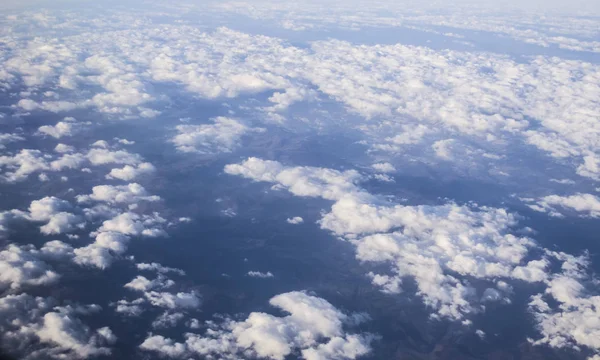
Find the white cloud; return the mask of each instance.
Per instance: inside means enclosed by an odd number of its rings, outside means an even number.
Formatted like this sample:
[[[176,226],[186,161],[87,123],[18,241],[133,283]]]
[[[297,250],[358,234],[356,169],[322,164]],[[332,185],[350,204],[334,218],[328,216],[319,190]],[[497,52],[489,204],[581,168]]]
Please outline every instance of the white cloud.
[[[107,179],[118,179],[128,181],[132,180],[138,177],[148,175],[153,173],[157,170],[151,163],[145,162],[139,164],[136,166],[126,165],[122,168],[115,168],[111,170],[109,174],[105,175]]]
[[[273,278],[274,276],[270,271],[266,272],[254,271],[248,271],[247,275],[251,277],[262,278]]]
[[[286,219],[288,220],[285,221],[290,224],[301,224],[305,221],[304,220],[302,217],[296,216],[295,217]]]
[[[110,185],[104,185],[94,186],[92,189],[92,194],[86,195],[78,195],[76,198],[78,202],[83,203],[93,201],[104,202],[110,204],[136,204],[142,201],[156,202],[160,200],[160,197],[155,195],[149,195],[144,187],[136,183],[131,183],[127,185],[120,185],[116,186]]]
[[[74,147],[62,143],[58,143],[60,144],[57,144],[54,150],[55,152],[62,153],[69,153],[74,151],[75,150]]]
[[[564,185],[574,185],[575,183],[575,181],[568,179],[551,179],[548,181]]]
[[[59,234],[72,231],[82,226],[84,223],[83,219],[79,216],[67,211],[72,208],[69,202],[53,197],[46,197],[41,199],[32,201],[29,207],[28,219],[35,221],[46,222],[46,224],[40,227],[40,231],[44,234]]]
[[[20,246],[9,244],[4,250],[0,251],[0,285],[5,288],[8,287],[14,289],[18,289],[24,286],[47,285],[56,282],[59,277],[43,259],[45,252],[49,252],[50,245],[41,251],[32,246]]]
[[[115,256],[121,255],[126,251],[128,242],[130,237],[118,232],[106,231],[108,232],[101,232],[95,235],[95,241],[88,246],[77,248],[73,250],[74,256],[74,262],[80,265],[87,266],[94,266],[101,269],[109,267],[114,260]]]
[[[88,151],[86,156],[90,162],[94,165],[115,164],[120,164],[135,165],[141,162],[141,157],[137,154],[133,154],[123,150],[110,151],[110,150],[99,148],[94,148]]]
[[[93,266],[103,269],[111,265],[116,256],[124,254],[131,236],[141,236],[150,237],[165,236],[166,234],[162,227],[166,220],[161,217],[156,213],[152,215],[141,215],[130,212],[116,214],[113,218],[104,221],[100,227],[94,232],[89,235],[95,237],[95,241],[87,246],[74,249],[74,261],[80,265]],[[101,211],[104,215],[107,211]]]
[[[114,232],[127,235],[146,236],[150,237],[165,236],[166,234],[160,225],[167,221],[161,217],[156,212],[152,215],[141,215],[131,212],[125,212],[103,222],[101,227],[96,231],[100,233],[105,232]]]
[[[140,263],[136,264],[137,270],[155,271],[159,273],[164,274],[171,272],[181,275],[186,275],[184,271],[180,269],[169,267],[164,266],[158,263],[152,262],[154,263]]]
[[[5,156],[7,155],[0,156],[0,167],[4,167],[13,170],[5,172],[1,176],[5,181],[12,182],[21,181],[27,178],[32,173],[39,171],[48,170],[49,166],[43,156],[42,152],[38,150],[23,149],[13,156]]]
[[[600,217],[600,198],[597,197],[591,194],[577,193],[578,194],[566,196],[552,195],[543,197],[537,200],[532,200],[536,203],[528,205],[534,210],[542,212],[547,212],[555,216],[564,216],[561,211],[573,211],[580,214],[582,216],[587,216],[596,218]]]
[[[8,143],[16,142],[19,141],[23,141],[26,139],[21,136],[16,134],[5,133],[1,133],[3,134],[0,134],[0,149],[4,149]]]
[[[157,317],[152,323],[152,327],[155,329],[165,328],[172,327],[176,326],[181,320],[185,318],[185,314],[180,312],[172,312],[167,310]]]
[[[155,280],[150,280],[143,276],[138,275],[138,276],[128,283],[123,286],[125,287],[134,290],[145,292],[146,291],[156,289],[163,289],[168,288],[176,284],[171,280],[163,276],[158,276]]]
[[[53,126],[49,125],[45,125],[38,128],[38,133],[48,135],[57,139],[68,136],[74,135],[76,131],[80,126],[79,124],[71,122],[60,121]]]
[[[396,170],[396,168],[391,164],[387,162],[379,162],[381,163],[376,163],[371,166],[373,169],[379,172],[385,173],[389,173],[397,171]]]
[[[455,141],[456,140],[450,139],[446,139],[444,140],[440,140],[435,142],[432,146],[432,147],[435,152],[436,156],[437,156],[445,160],[452,160],[453,158],[452,150],[452,146]]]
[[[115,308],[115,311],[118,313],[133,317],[141,315],[144,310],[141,305],[145,302],[145,298],[139,298],[132,301],[122,300],[117,301],[116,303],[112,304]]]
[[[437,316],[460,319],[467,313],[481,311],[475,288],[453,274],[491,281],[501,278],[512,278],[530,282],[545,281],[547,274],[546,261],[525,261],[529,249],[537,246],[530,238],[513,236],[509,231],[516,223],[516,218],[503,209],[485,208],[471,208],[450,203],[436,206],[407,206],[392,204],[359,188],[355,183],[362,178],[357,172],[350,170],[342,172],[329,169],[305,167],[286,167],[277,162],[250,158],[241,164],[227,165],[224,172],[260,181],[275,183],[297,196],[320,197],[334,201],[330,212],[324,214],[319,222],[321,227],[339,235],[346,235],[348,240],[356,246],[356,256],[360,261],[388,264],[391,274],[371,274],[372,282],[388,292],[400,292],[403,277],[411,276],[417,283],[418,293],[426,304],[435,309]]]
[[[170,139],[181,152],[195,152],[209,154],[223,152],[231,152],[239,145],[239,141],[243,135],[253,132],[261,132],[265,130],[261,128],[252,128],[235,119],[223,117],[212,118],[213,124],[193,125],[178,125],[176,128],[179,134]]]
[[[299,351],[302,358],[309,360],[326,359],[355,359],[368,353],[373,336],[368,334],[362,335],[346,333],[344,328],[355,322],[356,316],[345,314],[323,299],[300,292],[290,292],[275,296],[270,300],[270,304],[289,314],[283,317],[278,317],[264,313],[251,313],[245,321],[236,321],[226,317],[219,325],[213,322],[207,323],[212,328],[203,335],[187,333],[185,343],[179,343],[159,335],[150,335],[139,347],[144,350],[157,352],[162,355],[180,358],[192,356],[212,356],[224,359],[247,358],[264,358],[282,360],[293,352]]]
[[[170,293],[166,292],[149,291],[144,293],[144,295],[149,302],[154,306],[170,309],[193,309],[199,307],[201,303],[200,297],[195,291],[187,292]]]
[[[50,163],[50,168],[54,171],[59,171],[66,168],[71,169],[76,169],[80,167],[84,163],[86,159],[84,155],[77,153],[72,154],[64,154],[59,158],[51,162]]]
[[[82,359],[102,355],[110,355],[111,351],[108,346],[115,343],[116,337],[109,328],[105,327],[97,329],[93,331],[79,319],[78,315],[97,311],[100,307],[96,305],[86,306],[56,306],[51,298],[34,297],[24,293],[17,295],[10,295],[0,298],[0,323],[1,337],[4,344],[21,352],[29,346],[36,346],[36,357],[45,358]]]
[[[536,340],[530,340],[535,344],[544,344],[557,348],[572,348],[579,349],[582,345],[600,354],[600,306],[600,296],[590,294],[584,287],[583,281],[589,281],[585,274],[585,270],[589,265],[589,260],[584,257],[576,257],[562,253],[550,252],[551,256],[563,261],[562,272],[553,276],[549,282],[545,293],[532,296],[529,306],[537,321],[538,328],[542,336]]]

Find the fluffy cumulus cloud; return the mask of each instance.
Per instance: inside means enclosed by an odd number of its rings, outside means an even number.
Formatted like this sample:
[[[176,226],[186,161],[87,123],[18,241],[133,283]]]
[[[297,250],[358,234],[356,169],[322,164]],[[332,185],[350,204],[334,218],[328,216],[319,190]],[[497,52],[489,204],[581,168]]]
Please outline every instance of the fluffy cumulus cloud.
[[[78,318],[97,311],[101,308],[97,305],[83,306],[56,306],[56,301],[51,298],[34,297],[25,293],[16,295],[10,295],[0,298],[0,328],[2,332],[0,338],[3,344],[20,352],[28,350],[30,356],[40,358],[75,359],[85,359],[96,356],[111,354],[110,345],[115,343],[116,337],[108,326],[92,330]]]
[[[358,319],[365,319],[365,315],[347,314],[337,309],[324,299],[301,292],[291,292],[274,296],[269,303],[289,315],[280,317],[264,313],[252,313],[243,321],[236,321],[227,317],[217,323],[210,321],[205,324],[210,328],[203,334],[187,333],[185,342],[180,343],[160,335],[150,335],[139,347],[144,350],[157,352],[162,355],[179,358],[186,358],[190,356],[211,357],[224,359],[251,358],[263,358],[281,360],[292,354],[298,354],[301,358],[310,360],[325,359],[355,359],[368,353],[373,336],[369,334],[354,334],[346,332],[346,328],[356,323]]]
[[[57,139],[74,135],[77,130],[81,127],[81,124],[72,121],[66,121],[73,118],[67,118],[63,121],[58,122],[54,125],[45,125],[38,128],[38,133],[44,135],[50,136]]]
[[[387,162],[379,162],[381,163],[376,163],[372,165],[372,168],[377,171],[384,173],[389,173],[394,172],[396,171],[395,167],[391,164]]]
[[[527,144],[557,159],[569,159],[578,175],[599,180],[598,127],[595,119],[599,109],[595,100],[600,93],[598,82],[599,66],[588,62],[538,56],[519,62],[501,54],[434,49],[422,46],[392,45],[358,45],[338,40],[316,41],[308,48],[293,46],[277,38],[249,35],[222,27],[208,33],[186,25],[154,25],[115,31],[88,33],[44,42],[37,38],[23,44],[12,42],[6,72],[29,86],[52,84],[74,93],[75,101],[21,99],[17,105],[26,110],[44,109],[54,111],[76,107],[90,107],[125,118],[156,115],[158,111],[149,108],[158,97],[151,95],[147,82],[175,84],[200,97],[210,99],[273,91],[268,100],[273,106],[258,105],[254,109],[272,114],[285,110],[292,103],[323,96],[337,101],[351,111],[376,122],[344,124],[364,132],[372,149],[396,152],[421,143],[436,146],[431,150],[443,160],[451,160],[448,142],[438,142],[452,138],[459,144],[465,140],[480,147],[494,146],[497,151],[508,152],[513,143]],[[178,134],[172,140],[180,150],[199,152],[230,151],[244,133],[258,130],[231,118],[216,118],[212,124],[178,126]],[[454,19],[433,19],[416,12],[414,17],[406,20],[446,26],[458,26]],[[571,47],[576,39],[563,36],[547,37],[539,43]],[[532,29],[518,31],[509,23],[495,29],[527,36]],[[77,91],[84,84],[98,85],[96,92],[88,93]],[[468,23],[478,23],[477,29],[485,28],[487,23],[473,16]],[[377,25],[390,24],[390,19],[378,17]],[[572,27],[566,26],[561,31],[575,31]],[[520,18],[522,26],[529,27],[529,23]],[[322,122],[307,122],[321,128]],[[38,57],[42,53],[47,54],[43,61]],[[552,29],[558,29],[556,22],[552,22]],[[424,29],[413,24],[410,28]]]
[[[516,218],[502,209],[460,206],[452,203],[434,206],[409,206],[390,204],[363,190],[356,183],[362,178],[351,172],[341,172],[322,168],[288,167],[276,162],[251,158],[240,164],[226,165],[225,172],[254,180],[275,183],[298,196],[317,196],[334,201],[330,212],[322,214],[321,227],[343,237],[356,246],[356,257],[362,261],[389,265],[388,273],[367,273],[374,285],[389,293],[401,293],[404,277],[412,277],[416,282],[419,294],[427,305],[435,310],[434,317],[462,318],[469,313],[480,311],[486,302],[495,301],[510,302],[511,287],[506,281],[519,281],[543,284],[547,287],[544,293],[533,296],[530,305],[542,336],[530,341],[535,344],[546,344],[554,347],[587,348],[600,353],[598,301],[600,297],[589,292],[589,286],[595,281],[588,276],[589,259],[539,248],[530,238],[513,235],[510,230],[516,225]],[[546,206],[561,206],[591,213],[594,201],[585,196],[571,197],[548,197]],[[468,278],[489,283],[481,291],[469,284]],[[530,250],[535,249],[544,253],[536,258]],[[289,174],[301,174],[290,178]]]
[[[0,289],[5,290],[8,288],[13,289],[19,289],[25,286],[31,286],[46,285],[54,283],[59,279],[59,276],[44,259],[48,254],[55,254],[53,244],[49,244],[45,249],[39,250],[31,245],[25,246],[18,246],[10,243],[4,250],[0,251]]]
[[[557,348],[577,348],[586,347],[596,352],[596,356],[600,356],[600,296],[597,291],[591,292],[585,288],[595,281],[587,275],[586,270],[589,266],[589,259],[585,256],[577,257],[563,253],[549,251],[549,256],[564,261],[560,272],[554,275],[548,282],[546,292],[532,296],[529,306],[538,323],[538,328],[542,336],[537,339],[530,339],[535,344],[543,344]]]
[[[144,187],[136,183],[131,183],[127,185],[119,185],[115,186],[111,185],[104,185],[94,186],[92,189],[92,194],[86,195],[79,195],[76,197],[78,202],[84,203],[92,201],[103,202],[110,204],[124,204],[128,205],[132,204],[136,204],[141,201],[148,201],[153,202],[161,200],[159,196],[149,194]]]
[[[230,152],[237,147],[242,136],[248,133],[265,131],[261,128],[253,128],[235,119],[223,117],[218,117],[213,120],[213,124],[193,125],[179,125],[176,127],[178,134],[171,139],[179,151],[188,152],[209,153]]]
[[[0,155],[0,167],[2,167],[4,171],[0,175],[3,180],[10,182],[14,182],[24,180],[32,173],[49,169],[49,165],[43,156],[42,152],[38,150],[27,149],[23,149],[14,155]]]
[[[330,211],[324,214],[319,222],[322,228],[347,238],[356,248],[356,256],[360,261],[387,264],[390,272],[382,274],[369,273],[373,283],[387,292],[396,293],[402,291],[401,283],[406,276],[416,280],[419,294],[427,305],[435,309],[435,316],[461,319],[465,314],[480,311],[483,292],[479,293],[466,279],[475,278],[488,281],[488,288],[497,288],[496,279],[503,278],[516,279],[528,282],[539,282],[547,280],[547,261],[543,259],[527,261],[527,256],[530,249],[537,246],[530,238],[512,235],[510,229],[516,225],[516,218],[503,209],[489,208],[472,208],[451,203],[434,206],[408,206],[392,204],[360,188],[356,183],[362,179],[357,172],[350,170],[342,172],[330,169],[307,167],[287,167],[277,162],[250,158],[240,164],[226,165],[225,172],[254,180],[275,183],[297,196],[323,197],[334,202]]]
[[[111,265],[115,258],[124,254],[127,249],[128,243],[132,236],[139,237],[152,237],[165,236],[166,232],[161,227],[167,221],[156,213],[149,215],[130,212],[125,212],[117,215],[110,219],[103,221],[101,226],[94,232],[90,234],[96,240],[87,246],[74,249],[74,261],[81,265],[92,266],[100,268],[105,268]]]
[[[29,207],[29,213],[26,217],[33,221],[46,222],[46,224],[40,227],[40,231],[44,234],[58,234],[72,231],[83,226],[84,222],[81,217],[65,210],[73,209],[72,208],[71,204],[64,200],[59,199],[55,197],[46,197],[39,200],[32,201]]]
[[[566,196],[552,195],[546,196],[539,199],[524,199],[532,209],[541,212],[546,212],[553,216],[563,217],[564,216],[563,212],[570,212],[584,216],[596,218],[600,218],[600,198],[591,194],[578,193],[578,194]]]
[[[139,275],[123,286],[140,296],[133,300],[122,299],[117,302],[112,304],[116,312],[128,316],[138,316],[149,307],[160,308],[165,309],[163,313],[156,318],[152,326],[156,328],[172,327],[185,317],[188,311],[193,311],[200,307],[201,303],[201,298],[198,292],[194,290],[186,291],[179,291],[175,289],[180,287],[176,283],[164,274],[169,272],[184,276],[184,272],[179,269],[166,267],[156,263],[147,264],[143,263],[137,265],[139,270],[148,270],[157,272],[159,274],[153,279],[149,279],[145,276]]]
[[[118,179],[128,181],[132,180],[138,177],[148,175],[153,173],[157,170],[151,163],[145,162],[137,165],[136,166],[126,165],[122,168],[115,168],[110,171],[106,176],[106,178],[111,179]]]
[[[117,164],[135,165],[140,163],[142,159],[138,154],[133,154],[125,150],[117,150],[113,151],[108,149],[100,148],[91,148],[86,155],[87,159],[94,165]]]
[[[54,149],[57,154],[45,153],[39,150],[31,149],[22,149],[12,155],[0,155],[0,178],[6,182],[18,182],[27,179],[29,175],[38,172],[51,171],[56,172],[68,169],[79,169],[86,163],[96,166],[112,164],[124,165],[124,168],[113,168],[106,178],[113,179],[130,180],[142,175],[152,174],[155,170],[153,165],[143,161],[142,156],[123,150],[112,150],[101,147],[93,147],[86,153],[74,152],[74,147],[60,143]],[[48,176],[42,173],[43,178]]]
[[[299,216],[297,216],[290,218],[286,219],[286,222],[290,224],[295,224],[293,225],[301,224],[305,221],[304,220],[303,218]]]

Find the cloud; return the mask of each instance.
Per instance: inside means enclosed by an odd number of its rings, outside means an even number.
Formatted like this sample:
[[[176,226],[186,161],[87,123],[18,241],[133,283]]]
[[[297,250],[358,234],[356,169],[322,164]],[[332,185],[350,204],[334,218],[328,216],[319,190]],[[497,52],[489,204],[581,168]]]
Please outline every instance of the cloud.
[[[381,163],[376,163],[371,166],[373,169],[379,172],[385,173],[389,173],[394,172],[396,171],[395,167],[391,164],[387,162],[379,162]]]
[[[167,310],[157,317],[152,323],[152,328],[156,329],[173,327],[177,325],[179,322],[185,318],[185,314],[180,312],[171,312]]]
[[[301,167],[286,167],[277,162],[250,158],[240,164],[227,165],[224,172],[260,181],[275,183],[297,196],[322,198],[334,201],[330,212],[324,213],[319,222],[322,228],[346,237],[356,248],[356,258],[364,262],[388,264],[390,274],[371,274],[372,282],[387,292],[400,292],[403,277],[411,277],[416,281],[419,294],[427,305],[435,309],[436,316],[460,319],[466,314],[481,311],[476,290],[466,281],[459,279],[457,275],[492,281],[499,278],[509,278],[532,282],[545,281],[547,274],[546,261],[526,261],[529,250],[537,246],[530,238],[513,236],[509,231],[517,223],[516,218],[503,209],[487,208],[472,208],[451,203],[434,206],[407,206],[392,204],[363,190],[356,183],[363,178],[353,170],[339,171],[323,168]]]
[[[162,355],[180,358],[191,356],[213,356],[224,359],[234,359],[242,356],[246,358],[264,358],[282,360],[293,352],[299,351],[302,358],[310,360],[323,359],[355,359],[370,352],[370,346],[373,336],[369,334],[347,334],[345,328],[355,322],[356,317],[342,312],[325,300],[302,292],[290,292],[271,297],[270,304],[289,315],[279,317],[264,313],[253,312],[243,321],[236,321],[229,318],[223,319],[221,323],[208,322],[209,329],[204,335],[187,333],[185,343],[179,343],[159,335],[151,335],[139,346],[143,350],[157,352]]]
[[[444,140],[440,140],[435,142],[432,146],[432,147],[435,152],[436,156],[446,160],[451,160],[453,159],[452,150],[452,146],[455,141],[456,140],[450,139],[446,139]]]
[[[266,273],[258,271],[248,271],[247,275],[251,277],[260,278],[273,278],[274,276],[270,271],[266,272]]]
[[[165,236],[166,234],[160,226],[167,221],[155,213],[152,215],[141,215],[131,212],[127,212],[118,215],[111,219],[104,221],[97,231],[98,233],[107,232],[111,232],[120,233],[125,235],[146,236],[150,237]]]
[[[74,151],[75,150],[73,146],[67,145],[62,143],[58,143],[60,144],[57,144],[54,150],[55,151],[59,153],[69,153]]]
[[[74,135],[77,130],[81,127],[81,124],[78,124],[71,121],[61,121],[52,126],[50,125],[45,125],[38,128],[38,134],[42,134],[50,136],[57,139],[68,136]]]
[[[302,217],[297,216],[295,217],[286,219],[286,222],[290,224],[302,224],[304,221]]]
[[[112,151],[106,149],[100,148],[94,148],[88,151],[86,156],[89,161],[94,165],[115,164],[120,164],[135,165],[141,162],[142,158],[137,154],[133,154],[128,152],[124,150],[120,150]]]
[[[43,156],[42,152],[38,150],[23,149],[13,156],[8,156],[6,155],[0,156],[0,167],[4,167],[13,170],[5,172],[0,176],[6,181],[11,182],[15,182],[24,180],[32,173],[39,171],[48,170],[49,166]]]
[[[24,141],[26,139],[21,136],[16,134],[6,133],[2,133],[4,134],[0,134],[0,149],[4,149],[5,148],[7,144],[14,142],[20,141]]]
[[[598,320],[600,316],[600,296],[591,294],[585,289],[584,282],[591,281],[585,273],[589,265],[589,259],[585,256],[579,257],[557,252],[548,252],[552,256],[563,261],[562,272],[555,275],[549,281],[545,293],[535,295],[531,297],[530,310],[537,320],[537,325],[542,337],[536,340],[529,340],[537,345],[542,344],[557,348],[572,348],[579,349],[582,345],[600,354],[600,324]]]
[[[69,232],[81,227],[85,223],[81,217],[70,212],[66,211],[72,208],[69,202],[53,197],[45,197],[41,199],[32,201],[29,207],[29,211],[28,218],[33,221],[47,222],[46,224],[40,227],[40,231],[44,234],[59,234]]]
[[[130,289],[144,292],[149,290],[156,289],[163,289],[168,288],[176,284],[171,280],[163,276],[158,276],[155,280],[150,280],[143,276],[138,276],[128,283],[123,286]]]
[[[95,241],[89,245],[83,247],[77,248],[73,250],[74,256],[73,261],[79,265],[88,266],[94,266],[101,269],[109,267],[114,260],[115,256],[123,254],[126,250],[130,237],[118,232],[108,231],[105,231],[95,234]]]
[[[554,216],[564,216],[561,211],[572,211],[584,216],[596,218],[600,217],[600,199],[592,194],[576,193],[578,194],[566,196],[552,195],[543,197],[537,200],[532,200],[527,202],[535,201],[534,204],[527,205],[534,210],[541,212],[546,212]]]
[[[102,355],[110,355],[112,350],[107,346],[115,343],[116,337],[108,327],[99,328],[93,331],[79,319],[78,315],[85,315],[98,310],[99,306],[95,305],[87,306],[55,306],[55,301],[50,298],[34,297],[25,293],[17,295],[8,295],[0,299],[0,327],[4,344],[18,353],[34,350],[33,356],[43,358],[82,359]]]
[[[94,232],[89,235],[95,237],[95,241],[87,246],[74,249],[74,261],[80,265],[93,266],[103,269],[111,265],[115,257],[124,254],[131,236],[140,236],[151,237],[166,236],[166,232],[162,229],[162,225],[167,221],[155,213],[152,215],[138,214],[130,212],[116,214],[113,218],[104,221],[100,227]]]
[[[212,118],[213,124],[193,125],[178,125],[176,128],[179,134],[175,136],[171,139],[179,151],[186,152],[194,152],[208,154],[233,151],[238,145],[240,140],[243,135],[254,132],[261,132],[265,130],[261,128],[252,128],[235,119],[223,117]]]
[[[0,287],[6,288],[17,289],[27,286],[31,286],[46,285],[54,283],[59,279],[59,275],[43,260],[44,255],[51,252],[51,248],[54,244],[47,244],[45,248],[40,251],[31,245],[19,246],[10,243],[4,250],[0,251]]]
[[[155,195],[149,195],[145,188],[139,184],[135,183],[131,183],[127,185],[120,185],[116,186],[110,185],[104,185],[94,186],[92,189],[92,194],[86,195],[80,195],[76,196],[77,202],[84,203],[92,201],[103,202],[110,204],[124,204],[128,205],[132,204],[136,204],[142,201],[146,201],[153,202],[160,201],[160,197]]]
[[[115,311],[120,314],[133,317],[141,315],[144,310],[141,305],[145,302],[145,298],[139,298],[132,301],[120,300],[115,303],[111,304],[111,305],[115,306]]]
[[[151,163],[145,162],[139,164],[136,166],[126,165],[122,168],[115,168],[111,170],[109,174],[105,175],[107,179],[118,179],[128,181],[132,180],[138,177],[148,175],[153,173],[157,170]]]
[[[180,269],[169,267],[164,266],[158,263],[152,262],[154,263],[140,263],[136,264],[136,266],[138,270],[147,271],[155,271],[159,273],[164,274],[171,272],[175,273],[182,276],[186,274],[185,273],[184,271]]]
[[[145,270],[158,271],[158,276],[153,279],[149,279],[144,276],[139,275],[123,286],[137,293],[141,293],[141,297],[131,301],[123,299],[111,304],[115,309],[116,312],[129,316],[138,316],[145,311],[144,305],[148,304],[152,306],[162,308],[167,310],[156,318],[152,325],[155,328],[173,327],[181,320],[188,311],[197,309],[201,304],[201,297],[195,290],[187,291],[166,291],[175,287],[176,283],[164,275],[163,273],[174,272],[180,275],[184,274],[182,270],[164,267],[157,263],[147,264],[137,264],[140,269]]]

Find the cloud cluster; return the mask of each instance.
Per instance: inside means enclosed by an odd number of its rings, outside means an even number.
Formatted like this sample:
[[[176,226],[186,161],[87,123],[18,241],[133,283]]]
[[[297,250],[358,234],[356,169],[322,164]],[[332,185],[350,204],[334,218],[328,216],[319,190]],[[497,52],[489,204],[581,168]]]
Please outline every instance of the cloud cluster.
[[[101,355],[110,355],[111,351],[108,346],[115,343],[116,337],[108,327],[104,327],[92,330],[80,320],[79,316],[100,310],[98,305],[82,306],[56,306],[56,301],[51,298],[34,297],[23,293],[16,295],[8,295],[0,298],[0,326],[2,342],[21,351],[28,350],[30,356],[36,358],[83,359]]]
[[[54,254],[52,246],[57,244],[50,244],[41,250],[37,249],[31,245],[25,246],[18,246],[10,243],[6,248],[0,251],[0,290],[5,290],[6,288],[15,289],[19,289],[25,286],[31,286],[46,285],[54,283],[59,279],[59,275],[44,261],[44,257]]]
[[[112,169],[106,177],[110,179],[131,180],[142,175],[152,174],[155,170],[153,165],[147,162],[143,162],[141,156],[124,150],[113,150],[102,147],[94,147],[86,153],[74,152],[74,147],[60,143],[56,145],[55,150],[59,155],[44,153],[40,150],[28,149],[22,149],[14,155],[0,155],[0,169],[4,168],[4,172],[0,172],[0,179],[9,182],[17,182],[25,180],[33,173],[47,171],[57,172],[67,169],[78,169],[87,163],[93,166],[99,166],[113,164],[125,165],[124,167]],[[46,174],[41,173],[42,178],[47,178]]]
[[[268,302],[289,315],[281,317],[256,312],[252,313],[243,321],[235,321],[227,316],[218,323],[210,321],[205,324],[210,328],[202,335],[187,332],[185,343],[179,343],[159,335],[150,335],[139,347],[144,350],[157,352],[161,355],[178,358],[185,358],[190,356],[213,357],[224,359],[249,358],[264,358],[282,360],[288,355],[297,354],[302,358],[307,360],[328,359],[355,359],[369,352],[373,336],[369,334],[350,334],[345,331],[345,327],[356,324],[357,320],[364,320],[364,316],[357,314],[347,314],[337,309],[324,299],[301,292],[290,292],[275,296]]]
[[[46,222],[46,224],[40,227],[40,231],[44,234],[49,235],[70,232],[78,228],[82,228],[85,223],[81,217],[65,210],[73,209],[70,203],[64,200],[51,196],[53,197],[45,197],[41,199],[32,201],[29,207],[29,212],[26,216],[29,220],[41,222]]]
[[[124,117],[151,115],[157,110],[146,108],[158,97],[151,95],[146,83],[155,82],[180,85],[190,92],[203,98],[210,99],[273,91],[268,101],[275,105],[268,107],[258,104],[253,110],[268,113],[267,119],[286,119],[278,114],[294,102],[323,97],[335,99],[350,111],[374,121],[369,123],[341,120],[347,125],[362,132],[372,150],[394,152],[422,144],[434,147],[425,154],[446,161],[456,159],[451,150],[464,142],[479,148],[493,148],[496,152],[509,153],[512,144],[524,144],[546,153],[557,161],[570,160],[577,174],[596,180],[600,179],[599,131],[595,115],[600,109],[595,99],[600,95],[599,66],[588,62],[538,56],[520,62],[500,54],[432,49],[422,46],[390,45],[358,45],[338,40],[316,41],[309,49],[292,46],[277,38],[249,35],[222,27],[208,33],[187,25],[158,25],[71,36],[44,43],[37,39],[26,42],[10,42],[10,55],[6,60],[8,72],[30,86],[54,84],[78,96],[81,84],[98,84],[100,89],[89,98],[73,101],[74,106],[92,106],[103,112]],[[211,124],[177,126],[179,134],[171,139],[181,151],[208,152],[232,151],[242,134],[259,130],[234,119],[219,117]],[[57,111],[70,108],[64,102],[21,99],[18,105],[26,110],[42,108]],[[455,19],[428,17],[418,12],[405,20],[439,26],[457,25]],[[136,175],[133,163],[114,173],[110,177],[131,179]],[[542,42],[578,46],[564,36],[548,36]],[[521,34],[514,27],[493,25],[501,32],[528,37],[529,31]],[[485,28],[489,23],[468,17],[475,30]],[[579,31],[570,26],[558,27],[554,21],[551,26],[567,32]],[[307,125],[321,128],[323,122],[304,120]],[[50,53],[41,64],[37,56],[44,51]],[[480,161],[481,152],[474,152],[472,161]],[[391,19],[378,17],[378,24],[388,23]],[[225,6],[217,9],[230,11],[238,7]],[[587,24],[585,32],[589,35],[594,29]],[[30,60],[30,66],[22,66],[23,59]]]
[[[76,198],[78,202],[83,203],[92,201],[103,202],[110,204],[122,204],[127,205],[136,204],[141,201],[147,201],[152,202],[159,201],[161,197],[154,195],[149,195],[144,187],[137,183],[131,183],[127,185],[104,185],[94,186],[92,189],[92,194],[86,195],[78,195]]]
[[[529,207],[536,211],[549,213],[552,216],[561,217],[565,215],[560,211],[570,211],[585,216],[596,218],[600,218],[600,198],[592,194],[576,193],[578,194],[566,196],[552,195],[546,196],[536,200],[527,198],[523,199],[527,202]]]
[[[342,172],[329,169],[305,167],[287,167],[277,162],[250,158],[239,164],[226,165],[225,172],[254,180],[273,183],[297,196],[320,197],[334,201],[330,212],[324,212],[320,221],[322,228],[342,236],[356,247],[356,258],[362,261],[388,265],[388,273],[367,273],[373,283],[387,293],[400,293],[405,276],[414,279],[425,304],[435,310],[433,317],[464,318],[467,314],[483,310],[486,302],[494,301],[509,302],[512,289],[506,280],[545,284],[547,292],[533,296],[530,305],[542,337],[531,341],[535,344],[547,344],[554,347],[588,348],[600,353],[599,295],[591,295],[583,284],[594,282],[585,274],[590,262],[585,256],[579,257],[540,248],[530,238],[513,235],[510,230],[516,225],[517,219],[502,209],[460,206],[452,203],[433,206],[410,206],[390,204],[360,188],[357,183],[362,178],[353,171]],[[547,208],[562,206],[594,215],[595,197],[580,194],[572,197],[548,196],[541,203]],[[482,293],[470,283],[469,279],[488,282]],[[544,252],[542,256],[534,257],[531,249]]]
[[[145,311],[148,305],[166,310],[157,317],[152,324],[153,328],[162,328],[175,326],[179,322],[185,317],[187,311],[197,309],[201,304],[201,298],[197,291],[193,290],[189,291],[170,291],[168,290],[176,286],[177,283],[164,275],[171,272],[182,276],[186,274],[182,270],[163,266],[157,263],[145,264],[147,263],[142,263],[135,265],[141,270],[150,271],[154,271],[158,274],[153,280],[149,279],[141,275],[137,276],[123,287],[141,294],[141,297],[131,300],[123,299],[113,304],[116,312],[128,316],[138,316]]]
[[[179,151],[186,152],[209,153],[230,152],[237,147],[242,136],[248,133],[265,131],[261,128],[252,128],[235,119],[224,117],[218,117],[213,120],[213,124],[193,125],[179,125],[176,127],[178,134],[171,139]]]
[[[45,125],[38,128],[38,134],[47,135],[57,139],[61,139],[60,138],[74,135],[81,126],[81,124],[76,123],[74,118],[65,118],[64,121],[57,122],[55,125]]]

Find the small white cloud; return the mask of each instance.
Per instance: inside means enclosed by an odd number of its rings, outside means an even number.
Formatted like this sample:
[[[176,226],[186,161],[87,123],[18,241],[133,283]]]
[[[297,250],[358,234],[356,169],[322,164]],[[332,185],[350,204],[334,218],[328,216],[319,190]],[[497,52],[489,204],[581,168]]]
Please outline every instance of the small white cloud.
[[[148,175],[153,173],[157,170],[151,163],[145,162],[137,165],[136,166],[126,165],[122,168],[115,168],[111,170],[109,174],[105,175],[107,179],[118,179],[128,181],[132,180],[138,177]]]
[[[66,122],[62,121],[53,126],[48,125],[42,126],[38,128],[38,133],[48,135],[53,137],[57,139],[68,136],[72,136],[79,128],[78,124],[70,122]]]
[[[305,221],[304,220],[303,218],[299,216],[296,216],[292,218],[289,218],[285,221],[290,224],[301,224]]]
[[[385,162],[379,162],[381,163],[376,163],[372,165],[372,168],[379,172],[385,173],[389,173],[397,171],[396,170],[396,169],[391,163]]]
[[[249,271],[247,274],[247,276],[259,278],[273,278],[274,276],[270,271],[265,273],[264,272],[256,271]]]

